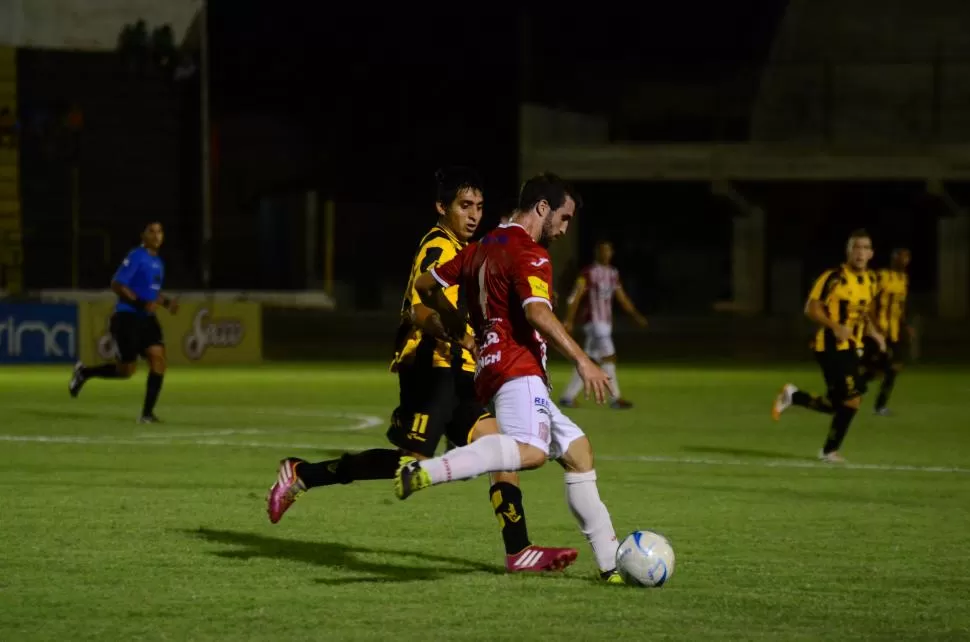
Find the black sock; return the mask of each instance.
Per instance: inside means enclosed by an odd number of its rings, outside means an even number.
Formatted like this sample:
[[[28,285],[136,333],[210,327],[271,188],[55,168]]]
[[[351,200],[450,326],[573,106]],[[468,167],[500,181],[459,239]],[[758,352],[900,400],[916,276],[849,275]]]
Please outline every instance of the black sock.
[[[521,493],[519,488],[507,482],[499,482],[492,485],[489,491],[492,505],[499,522],[507,555],[512,555],[521,551],[530,545]]]
[[[876,410],[882,410],[887,406],[895,381],[897,374],[895,370],[888,368],[885,373],[875,405]]]
[[[121,376],[118,370],[118,366],[113,363],[106,363],[102,365],[93,367],[83,367],[81,370],[81,374],[84,379],[93,378],[120,378]]]
[[[392,449],[373,449],[357,453],[346,453],[339,458],[313,463],[299,464],[297,473],[307,488],[340,484],[348,484],[355,481],[393,479],[399,465],[402,452]]]
[[[833,414],[834,410],[831,403],[824,397],[813,396],[808,393],[799,390],[792,394],[792,404],[808,408],[826,414]]]
[[[823,454],[827,454],[838,451],[848,431],[850,423],[858,410],[841,404],[835,411],[832,421],[830,431],[827,439],[823,447]]]
[[[161,390],[164,375],[153,372],[149,372],[146,389],[145,399],[142,414],[143,417],[153,416],[154,408]]]

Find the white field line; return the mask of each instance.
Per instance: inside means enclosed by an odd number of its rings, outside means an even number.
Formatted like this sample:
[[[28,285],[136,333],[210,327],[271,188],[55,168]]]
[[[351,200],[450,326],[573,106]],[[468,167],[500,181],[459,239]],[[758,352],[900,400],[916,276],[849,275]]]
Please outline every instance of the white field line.
[[[943,466],[925,466],[909,465],[848,463],[836,464],[805,460],[766,460],[762,461],[734,459],[716,459],[662,456],[624,456],[602,455],[597,454],[595,459],[624,462],[663,463],[691,465],[716,466],[733,466],[767,468],[828,469],[868,470],[900,472],[916,472],[966,474],[970,474],[970,468]]]

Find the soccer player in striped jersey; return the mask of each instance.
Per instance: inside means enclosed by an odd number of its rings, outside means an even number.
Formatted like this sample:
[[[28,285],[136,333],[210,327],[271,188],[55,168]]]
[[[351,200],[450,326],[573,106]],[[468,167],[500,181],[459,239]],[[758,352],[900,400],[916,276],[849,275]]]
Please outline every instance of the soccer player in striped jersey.
[[[613,302],[614,298],[640,327],[647,327],[647,320],[637,309],[623,288],[618,271],[611,263],[614,253],[613,244],[605,240],[598,243],[595,250],[595,262],[581,271],[568,300],[568,306],[564,321],[567,331],[572,332],[578,313],[582,323],[585,336],[585,351],[609,374],[613,395],[610,406],[615,409],[630,409],[633,404],[621,397],[616,371],[616,354],[612,337],[613,319]],[[559,402],[562,407],[575,407],[577,396],[583,387],[582,378],[576,370]]]
[[[868,378],[882,377],[881,387],[875,403],[875,415],[889,416],[888,402],[898,374],[901,370],[914,331],[907,321],[906,306],[909,284],[907,269],[911,259],[910,249],[896,247],[891,254],[891,264],[889,268],[879,270],[872,275],[875,285],[875,300],[873,320],[878,330],[886,339],[886,351],[881,351],[877,343],[867,337],[865,348],[865,361]]]
[[[868,335],[878,346],[880,351],[885,351],[885,341],[869,317],[874,291],[868,264],[873,254],[871,238],[866,230],[857,230],[851,234],[846,247],[846,262],[836,268],[825,271],[816,281],[805,304],[805,315],[819,327],[810,345],[821,369],[827,390],[824,396],[813,395],[790,383],[785,384],[775,399],[771,415],[777,422],[783,412],[792,406],[801,406],[832,417],[828,435],[819,454],[820,460],[831,463],[840,463],[844,461],[839,451],[868,386],[860,362],[864,336]]]

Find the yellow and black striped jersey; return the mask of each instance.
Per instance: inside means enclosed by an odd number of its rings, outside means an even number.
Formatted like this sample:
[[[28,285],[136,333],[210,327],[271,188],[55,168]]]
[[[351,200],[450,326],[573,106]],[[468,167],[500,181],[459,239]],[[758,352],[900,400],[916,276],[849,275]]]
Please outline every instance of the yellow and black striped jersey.
[[[451,367],[454,359],[460,358],[462,369],[471,372],[475,372],[475,363],[469,351],[461,349],[459,358],[457,346],[452,347],[451,343],[423,336],[421,331],[410,323],[409,316],[412,305],[420,303],[420,299],[415,289],[415,283],[420,275],[432,268],[450,260],[466,245],[449,230],[437,224],[421,239],[411,267],[410,275],[401,308],[401,324],[398,335],[395,355],[390,368],[396,372],[398,365],[414,363],[416,359],[431,359],[432,367]],[[452,304],[459,308],[458,296],[460,290],[456,285],[444,290],[445,295]],[[467,332],[472,333],[472,329],[468,325]]]
[[[875,291],[875,299],[874,322],[877,328],[889,341],[898,342],[900,338],[900,331],[905,322],[906,314],[906,302],[908,294],[908,275],[904,272],[888,269],[883,269],[874,273]]]
[[[826,271],[817,279],[809,295],[810,300],[821,301],[827,317],[852,329],[852,336],[847,340],[838,342],[832,330],[825,327],[818,328],[811,345],[815,351],[839,351],[853,349],[860,349],[868,320],[868,310],[873,301],[874,285],[870,272],[856,273],[845,264],[837,268]]]

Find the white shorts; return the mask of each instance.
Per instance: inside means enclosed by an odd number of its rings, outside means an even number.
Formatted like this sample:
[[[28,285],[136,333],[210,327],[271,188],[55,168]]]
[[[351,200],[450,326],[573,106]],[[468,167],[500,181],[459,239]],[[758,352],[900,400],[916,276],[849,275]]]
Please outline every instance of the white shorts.
[[[615,355],[615,347],[612,338],[612,324],[599,322],[590,322],[584,325],[585,343],[585,352],[595,361]]]
[[[583,432],[572,420],[565,416],[551,400],[547,386],[539,376],[527,376],[510,380],[503,384],[493,399],[494,412],[501,433],[510,436],[518,442],[531,445],[540,449],[552,459],[558,459],[563,455],[574,440],[584,436]]]

